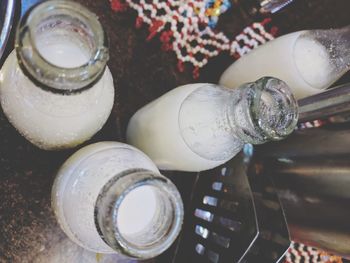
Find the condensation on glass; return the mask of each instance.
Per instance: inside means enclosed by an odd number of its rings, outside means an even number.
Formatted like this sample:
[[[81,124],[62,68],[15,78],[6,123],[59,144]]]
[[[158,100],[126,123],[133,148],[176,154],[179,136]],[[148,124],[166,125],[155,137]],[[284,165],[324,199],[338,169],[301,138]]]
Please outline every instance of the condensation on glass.
[[[13,126],[30,142],[43,149],[49,150],[73,147],[87,140],[102,128],[111,112],[114,100],[114,89],[112,76],[106,64],[109,58],[107,38],[97,16],[84,7],[74,2],[64,0],[60,1],[52,0],[40,4],[29,10],[22,18],[17,29],[16,36],[15,50],[8,56],[0,72],[0,89],[1,105],[6,116]]]
[[[170,180],[160,174],[158,169],[147,156],[135,148],[125,144],[114,142],[100,142],[83,148],[74,154],[63,164],[56,177],[52,191],[52,206],[59,224],[68,237],[77,244],[91,251],[101,253],[118,253],[131,258],[146,259],[154,257],[162,253],[175,241],[182,227],[183,215],[183,204],[178,190]]]

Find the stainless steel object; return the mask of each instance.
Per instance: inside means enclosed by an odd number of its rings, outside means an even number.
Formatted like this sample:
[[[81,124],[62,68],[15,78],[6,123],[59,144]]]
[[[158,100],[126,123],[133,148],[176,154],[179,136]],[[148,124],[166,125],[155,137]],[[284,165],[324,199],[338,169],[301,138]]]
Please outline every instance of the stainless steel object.
[[[297,130],[287,140],[259,147],[256,158],[260,160],[264,173],[272,176],[285,211],[292,239],[335,253],[350,259],[350,211],[349,207],[350,193],[350,83],[300,101],[300,122],[312,121],[320,119],[328,123],[322,126]]]
[[[9,38],[11,30],[12,30],[13,23],[15,11],[15,1],[17,0],[1,0],[0,5],[0,60],[1,60],[3,53],[4,55],[5,48]]]
[[[281,10],[286,7],[290,4],[294,2],[294,0],[233,0],[233,3],[243,10],[241,11],[245,14],[249,16],[255,16],[258,14],[273,14]]]
[[[314,96],[308,97],[303,99],[298,102],[300,108],[299,111],[299,122],[303,122],[310,121],[322,118],[325,118],[333,116],[338,116],[347,112],[350,112],[350,82],[349,84],[345,84],[329,90]]]
[[[293,2],[293,0],[260,0],[260,5],[261,7],[260,12],[263,13],[275,13],[282,9]]]
[[[280,261],[290,245],[289,233],[285,219],[280,203],[268,177],[261,177],[257,168],[247,172],[251,162],[253,146],[247,145],[242,153],[226,164],[215,169],[198,174],[195,187],[192,192],[193,196],[180,244],[175,262],[225,263],[230,262],[252,263],[259,262],[274,263]]]

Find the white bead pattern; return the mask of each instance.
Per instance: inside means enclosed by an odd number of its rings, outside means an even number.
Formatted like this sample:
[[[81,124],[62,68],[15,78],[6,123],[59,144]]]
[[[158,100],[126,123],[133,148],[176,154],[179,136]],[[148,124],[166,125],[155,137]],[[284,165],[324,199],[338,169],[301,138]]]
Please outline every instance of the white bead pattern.
[[[222,32],[213,29],[208,25],[213,22],[213,17],[209,17],[206,12],[209,0],[151,0],[110,0],[113,6],[113,1],[123,2],[137,11],[140,20],[150,26],[150,39],[156,34],[162,32],[168,35],[168,39],[162,43],[169,49],[172,49],[181,63],[188,62],[198,69],[206,65],[211,57],[215,57],[221,52],[226,51],[236,58],[245,54],[260,45],[274,38],[273,35],[265,30],[263,23],[254,23],[250,26],[246,27],[240,34],[231,39]],[[227,7],[221,6],[220,10],[226,11]],[[215,17],[216,22],[219,17]]]
[[[291,246],[286,254],[284,263],[302,263],[300,262],[307,263],[342,263],[342,259],[339,257],[330,255],[324,252],[320,251],[315,248],[307,246],[303,244],[292,242]]]

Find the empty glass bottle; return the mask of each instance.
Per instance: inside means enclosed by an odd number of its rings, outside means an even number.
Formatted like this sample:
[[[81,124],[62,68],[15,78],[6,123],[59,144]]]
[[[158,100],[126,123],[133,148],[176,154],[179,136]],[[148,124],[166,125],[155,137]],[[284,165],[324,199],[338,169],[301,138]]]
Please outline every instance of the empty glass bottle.
[[[183,217],[183,205],[180,195],[175,186],[170,180],[160,174],[156,166],[145,154],[133,147],[125,144],[114,142],[100,142],[83,148],[75,153],[63,164],[56,177],[52,191],[52,206],[59,224],[68,237],[77,244],[91,251],[102,253],[117,253],[131,258],[144,259],[155,257],[167,249],[176,239],[181,229]]]
[[[127,131],[127,141],[145,152],[157,165],[160,169],[171,170],[198,171],[210,169],[226,162],[238,153],[245,143],[260,144],[270,140],[278,140],[283,138],[293,131],[297,121],[297,104],[287,85],[279,79],[265,77],[253,83],[247,83],[236,89],[229,89],[213,84],[192,84],[179,87],[169,92],[137,111],[130,120]]]
[[[241,84],[255,80],[264,76],[271,76],[281,79],[286,82],[297,99],[303,98],[318,93],[327,88],[336,81],[350,69],[350,26],[339,29],[299,31],[282,36],[261,46],[234,62],[222,75],[220,80],[220,84],[231,88],[237,88]]]
[[[114,99],[114,90],[112,76],[106,64],[109,57],[106,36],[97,16],[79,4],[64,0],[60,1],[52,0],[40,4],[31,9],[21,20],[17,29],[15,50],[9,55],[0,72],[0,91],[1,105],[5,114],[14,127],[28,140],[39,147],[45,149],[55,149],[72,147],[85,141],[101,129],[110,114]]]

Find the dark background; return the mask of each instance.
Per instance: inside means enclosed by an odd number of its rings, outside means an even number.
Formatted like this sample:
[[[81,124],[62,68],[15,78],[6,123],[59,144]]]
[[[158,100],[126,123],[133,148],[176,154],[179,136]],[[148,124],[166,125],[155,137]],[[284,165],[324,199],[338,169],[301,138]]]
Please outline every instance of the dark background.
[[[58,152],[48,152],[40,150],[23,139],[8,122],[2,112],[0,112],[0,262],[20,263],[25,262],[54,262],[48,259],[54,252],[50,252],[65,240],[65,236],[58,228],[53,216],[50,206],[50,192],[55,172],[65,159],[77,149]],[[191,66],[186,67],[186,72],[179,73],[176,67],[177,61],[173,52],[161,52],[160,43],[156,37],[150,42],[145,41],[149,30],[145,27],[137,31],[134,26],[137,13],[131,10],[121,14],[114,13],[110,8],[108,0],[78,0],[99,15],[102,23],[109,36],[111,55],[109,66],[113,74],[116,91],[113,111],[106,125],[95,137],[84,145],[103,140],[113,140],[124,141],[125,128],[130,117],[137,109],[169,90],[179,85],[194,82],[216,82],[223,70],[234,61],[229,55],[224,53],[214,59],[203,69],[199,80],[193,80]],[[305,29],[341,27],[350,24],[350,0],[297,0],[284,10],[273,16],[273,24],[279,27],[279,34]],[[259,17],[250,15],[248,9],[235,6],[221,17],[218,29],[222,30],[229,36],[233,36]],[[187,205],[193,175],[186,173],[172,177],[182,192],[185,205]],[[22,11],[18,9],[18,15],[25,10],[36,1],[22,0]],[[156,262],[171,262],[171,251]],[[57,253],[69,253],[70,244],[59,248]],[[8,49],[12,49],[11,42]]]

